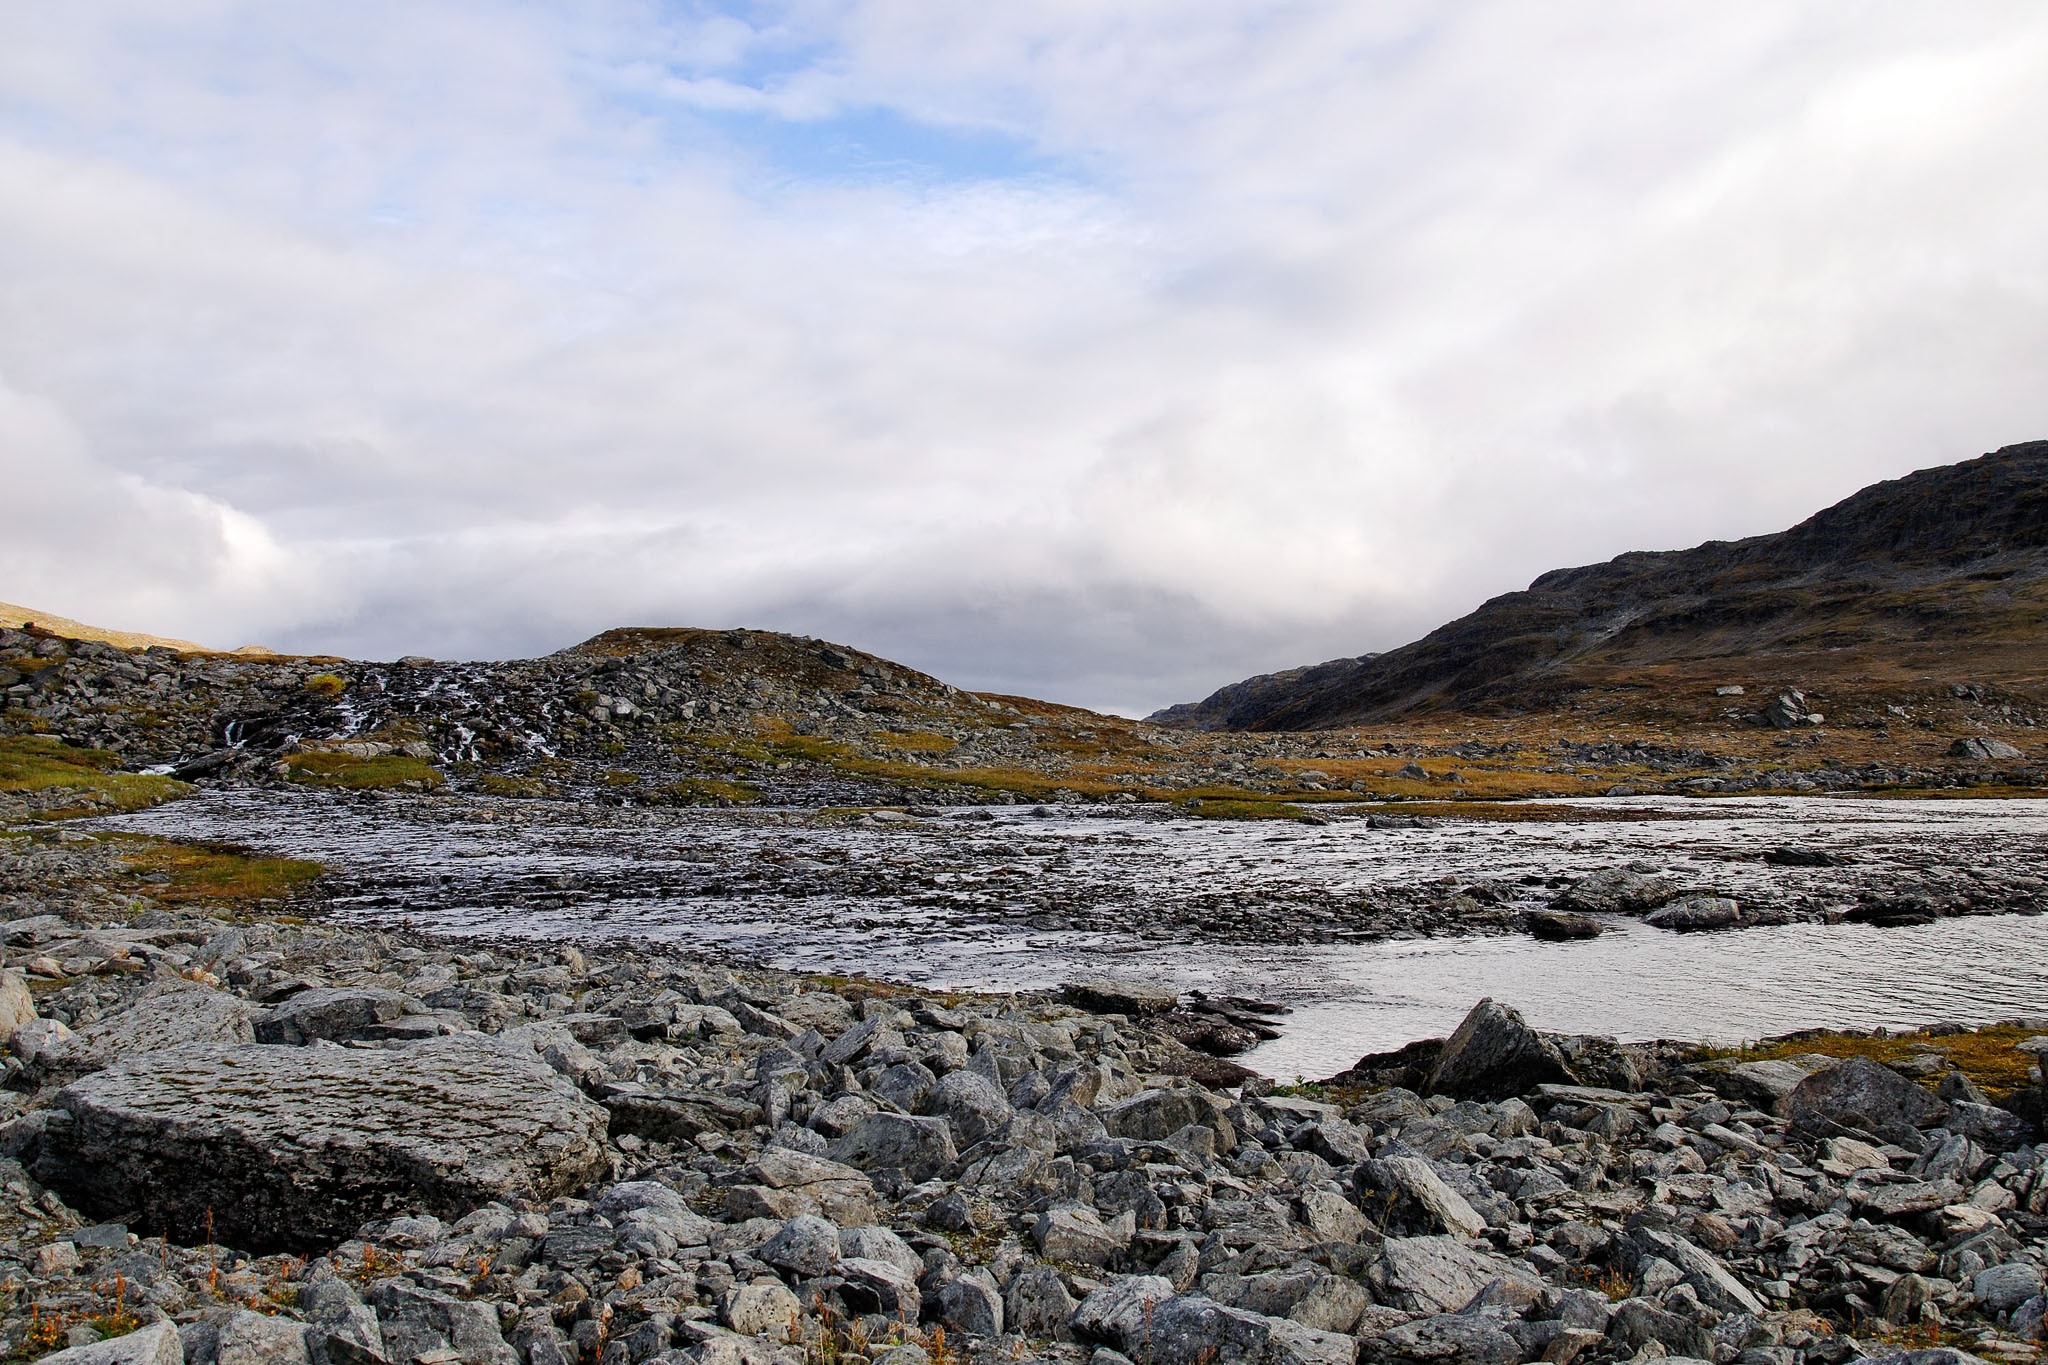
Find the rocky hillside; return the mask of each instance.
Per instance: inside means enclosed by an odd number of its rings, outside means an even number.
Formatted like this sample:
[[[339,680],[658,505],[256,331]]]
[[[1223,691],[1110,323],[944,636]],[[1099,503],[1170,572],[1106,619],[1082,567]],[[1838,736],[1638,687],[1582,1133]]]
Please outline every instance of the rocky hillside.
[[[1192,729],[1298,730],[1336,728],[1426,712],[1517,714],[1552,708],[1594,686],[1716,663],[1831,680],[1889,678],[1938,669],[1944,677],[2015,684],[2038,681],[2048,669],[2048,442],[2032,442],[1872,486],[1785,532],[1679,551],[1628,553],[1604,564],[1555,570],[1398,650],[1255,677],[1153,716],[1154,722]]]

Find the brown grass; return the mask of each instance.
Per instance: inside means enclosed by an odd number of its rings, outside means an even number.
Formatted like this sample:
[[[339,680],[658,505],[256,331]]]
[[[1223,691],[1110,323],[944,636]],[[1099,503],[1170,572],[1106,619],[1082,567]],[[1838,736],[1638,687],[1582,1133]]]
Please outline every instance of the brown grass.
[[[291,781],[317,786],[353,790],[424,790],[442,786],[445,777],[426,760],[399,755],[364,758],[334,752],[308,752],[288,755],[284,760]]]
[[[305,891],[324,869],[320,864],[304,860],[260,857],[234,845],[181,842],[142,835],[114,834],[105,839],[119,846],[122,857],[142,874],[165,873],[171,880],[152,889],[151,894],[163,903],[227,908],[289,901]]]
[[[1746,1047],[1731,1054],[1746,1060],[1769,1060],[1811,1053],[1843,1058],[1862,1056],[1888,1065],[1926,1054],[1929,1048],[1944,1055],[1949,1064],[1962,1072],[1994,1098],[2003,1098],[2032,1084],[2028,1071],[2036,1064],[2032,1055],[2017,1050],[2015,1044],[2040,1034],[2036,1029],[1997,1026],[1946,1035],[1909,1034],[1888,1039],[1847,1033],[1834,1033],[1757,1047]],[[1938,1076],[1923,1080],[1930,1088],[1938,1082]]]

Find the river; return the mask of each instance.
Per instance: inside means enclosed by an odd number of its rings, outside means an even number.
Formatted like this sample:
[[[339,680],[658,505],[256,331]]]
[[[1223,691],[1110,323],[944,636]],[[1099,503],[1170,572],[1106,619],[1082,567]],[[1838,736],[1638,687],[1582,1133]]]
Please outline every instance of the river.
[[[1482,880],[1515,888],[1521,909],[1543,904],[1559,880],[1621,865],[1750,901],[1853,902],[1857,889],[1891,880],[2028,887],[2048,852],[2048,801],[1801,798],[1639,799],[1586,805],[1594,813],[1637,818],[1446,822],[1434,828],[1388,829],[1340,816],[1325,826],[1207,821],[1090,807],[938,813],[934,818],[882,826],[794,811],[660,811],[464,798],[357,800],[322,794],[224,791],[97,823],[107,827],[236,844],[325,862],[336,870],[335,914],[347,919],[439,932],[582,940],[652,939],[800,970],[854,971],[963,990],[1031,989],[1105,971],[1289,1004],[1283,1037],[1240,1059],[1280,1079],[1332,1074],[1366,1053],[1445,1033],[1483,995],[1512,1004],[1545,1030],[1735,1041],[1813,1025],[1870,1026],[2048,1016],[2048,916],[1973,916],[1902,929],[1805,923],[1711,934],[1672,934],[1617,917],[1599,940],[1546,944],[1520,934],[1311,943],[1261,942],[1256,920],[1203,930],[1164,911],[1212,903],[1222,887],[1232,903],[1275,906]],[[1830,850],[1850,860],[1844,867],[1786,868],[1761,862],[1760,850],[1788,844]]]

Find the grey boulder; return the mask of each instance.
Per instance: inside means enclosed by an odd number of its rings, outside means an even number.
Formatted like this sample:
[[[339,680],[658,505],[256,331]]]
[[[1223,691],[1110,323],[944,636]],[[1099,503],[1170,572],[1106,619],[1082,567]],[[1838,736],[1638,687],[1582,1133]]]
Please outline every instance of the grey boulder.
[[[1517,1011],[1487,998],[1478,1003],[1444,1045],[1426,1082],[1425,1091],[1459,1098],[1492,1101],[1516,1097],[1544,1083],[1574,1083],[1579,1079],[1572,1074],[1554,1045],[1530,1028]]]
[[[1427,1162],[1413,1156],[1366,1160],[1358,1166],[1354,1179],[1365,1206],[1381,1213],[1383,1227],[1390,1232],[1409,1235],[1443,1233],[1477,1237],[1487,1225],[1468,1201],[1444,1182]]]
[[[901,1169],[915,1181],[940,1175],[957,1160],[957,1152],[945,1119],[879,1112],[869,1115],[832,1146],[832,1160],[864,1170]]]
[[[1797,1128],[1827,1132],[1835,1128],[1854,1128],[1889,1138],[1894,1134],[1910,1138],[1912,1130],[1933,1126],[1947,1116],[1948,1106],[1926,1090],[1894,1070],[1868,1058],[1853,1057],[1810,1075],[1796,1085],[1784,1099],[1784,1113]]]
[[[1174,988],[1156,983],[1101,977],[1068,983],[1062,990],[1067,1003],[1091,1012],[1140,1016],[1167,1013],[1178,1005],[1178,993]]]
[[[931,1088],[926,1104],[929,1113],[944,1118],[960,1147],[968,1146],[995,1132],[1008,1120],[1012,1111],[1009,1101],[992,1081],[975,1071],[961,1070],[947,1075]]]
[[[317,1040],[342,1041],[376,1037],[379,1026],[397,1019],[405,1012],[405,998],[394,991],[378,989],[318,988],[297,993],[258,1018],[255,1023],[255,1037],[258,1042],[301,1046]]]
[[[1539,1294],[1543,1284],[1522,1267],[1449,1235],[1387,1239],[1371,1272],[1378,1300],[1417,1314],[1448,1313],[1463,1309],[1495,1280]]]

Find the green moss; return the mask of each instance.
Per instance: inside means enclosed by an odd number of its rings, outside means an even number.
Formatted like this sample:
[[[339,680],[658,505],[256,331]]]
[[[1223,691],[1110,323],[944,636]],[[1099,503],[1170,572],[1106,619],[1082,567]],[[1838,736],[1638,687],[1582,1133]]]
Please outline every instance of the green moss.
[[[119,757],[103,750],[76,748],[46,736],[26,735],[0,738],[0,791],[20,793],[75,793],[76,804],[66,804],[44,812],[42,818],[57,819],[92,813],[146,808],[189,793],[191,786],[167,777],[119,772]]]
[[[340,753],[315,752],[289,755],[284,760],[292,781],[310,785],[355,790],[411,789],[424,790],[440,787],[445,780],[442,774],[425,760],[399,755],[362,758]]]

